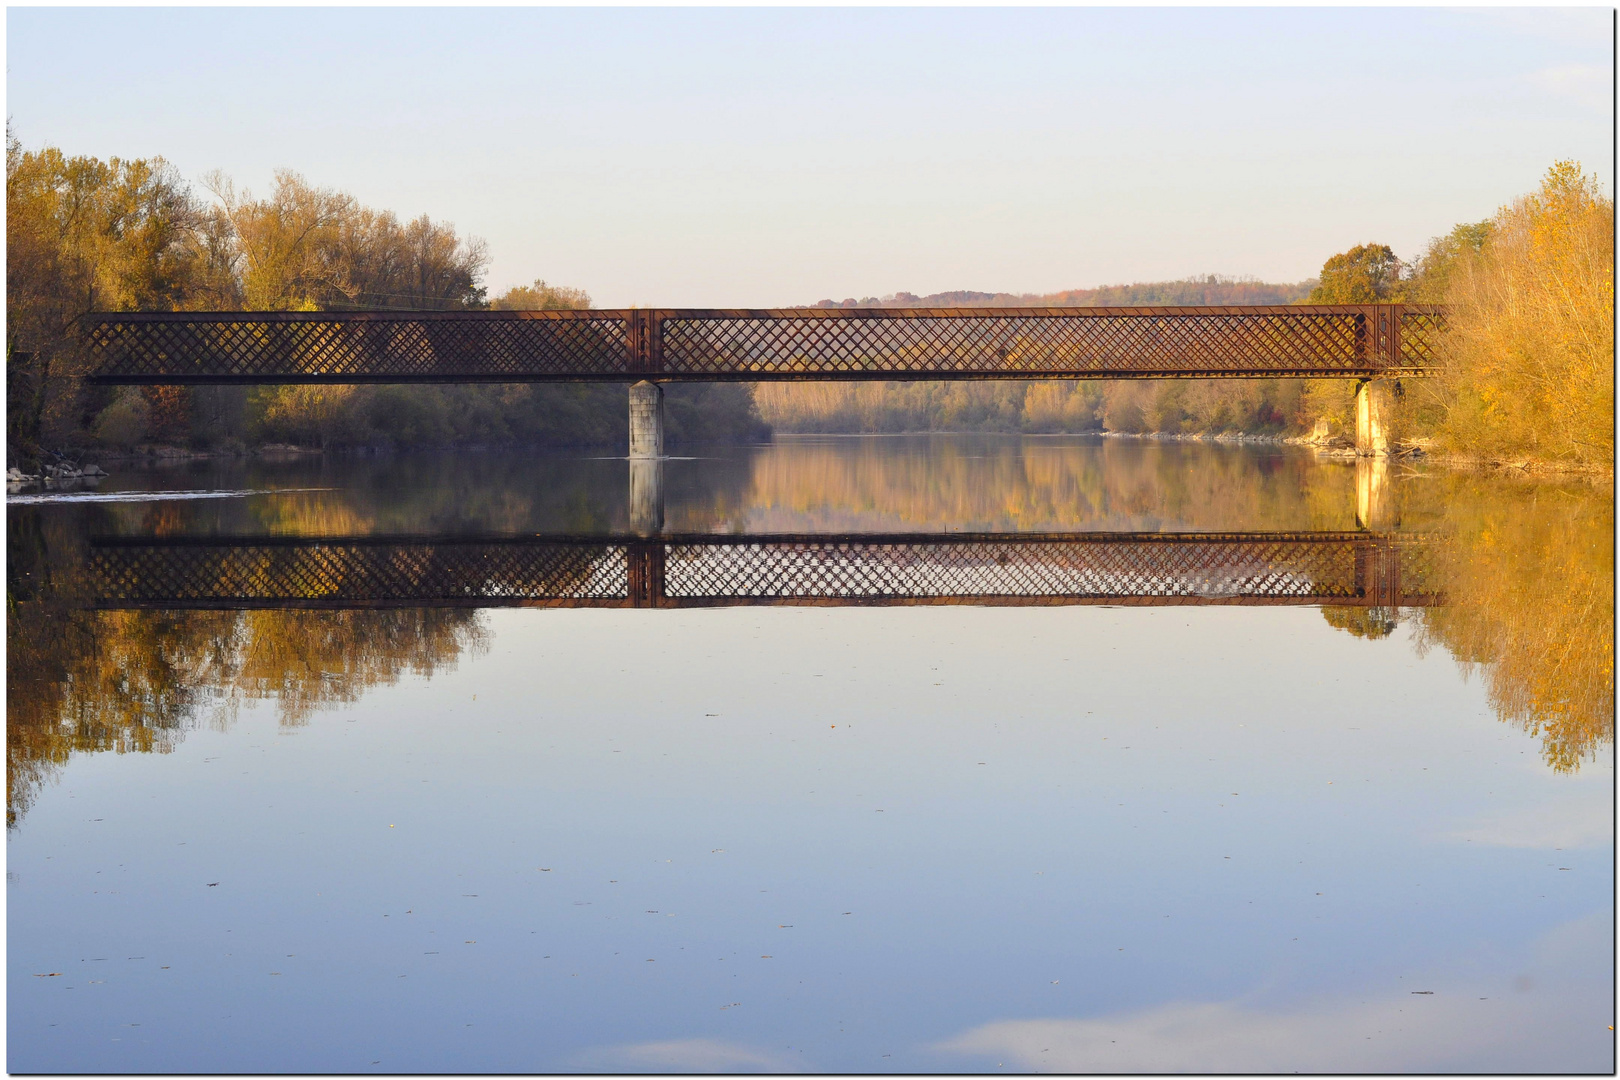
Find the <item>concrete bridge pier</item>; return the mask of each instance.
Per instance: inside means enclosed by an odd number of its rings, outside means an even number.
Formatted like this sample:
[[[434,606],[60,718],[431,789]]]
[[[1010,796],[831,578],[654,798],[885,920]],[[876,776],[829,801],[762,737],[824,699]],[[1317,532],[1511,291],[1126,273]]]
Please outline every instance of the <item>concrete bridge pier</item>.
[[[657,458],[630,458],[630,487],[629,494],[631,527],[633,532],[644,537],[655,536],[662,532],[664,520],[664,462]]]
[[[1356,454],[1364,456],[1387,455],[1392,447],[1391,431],[1398,388],[1396,381],[1391,379],[1371,379],[1358,382],[1355,397],[1356,434],[1355,439]]]
[[[661,458],[664,453],[664,398],[662,386],[649,381],[640,381],[629,387],[629,455],[632,460],[640,458]]]
[[[1359,528],[1371,531],[1390,531],[1399,527],[1399,513],[1395,495],[1395,487],[1390,474],[1390,465],[1387,457],[1366,456],[1358,458],[1355,464],[1356,492],[1356,520]]]
[[[632,530],[642,536],[656,535],[662,531],[664,518],[664,470],[663,455],[664,415],[663,390],[658,384],[643,381],[630,386],[629,393],[630,514]]]

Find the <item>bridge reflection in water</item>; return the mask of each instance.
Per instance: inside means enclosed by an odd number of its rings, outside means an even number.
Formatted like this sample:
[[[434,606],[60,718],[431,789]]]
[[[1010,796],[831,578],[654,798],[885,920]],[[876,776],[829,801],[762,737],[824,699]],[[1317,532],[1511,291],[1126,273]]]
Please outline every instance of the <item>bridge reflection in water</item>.
[[[1437,604],[1427,543],[1418,536],[1359,532],[1160,533],[761,535],[410,537],[106,537],[94,539],[80,599],[90,607],[170,609],[460,607],[680,608],[761,605],[854,606],[943,605],[1330,605],[1389,609]]]

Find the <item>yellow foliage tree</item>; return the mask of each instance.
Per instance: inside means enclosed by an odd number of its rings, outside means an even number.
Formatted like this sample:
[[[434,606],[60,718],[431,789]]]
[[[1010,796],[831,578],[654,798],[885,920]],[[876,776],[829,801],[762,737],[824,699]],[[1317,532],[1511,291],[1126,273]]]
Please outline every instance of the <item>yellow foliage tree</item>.
[[[1443,344],[1444,375],[1436,385],[1448,412],[1437,435],[1446,448],[1503,462],[1535,461],[1611,470],[1614,462],[1614,203],[1593,177],[1583,174],[1578,163],[1562,161],[1548,170],[1539,191],[1500,209],[1480,252],[1462,254],[1450,270],[1446,298],[1451,307],[1449,332]]]
[[[88,404],[76,377],[87,362],[77,327],[85,313],[97,310],[172,310],[219,305],[217,295],[231,292],[230,278],[219,256],[220,225],[198,202],[173,167],[160,158],[130,160],[67,156],[54,147],[29,152],[7,135],[7,400],[8,444],[13,448],[71,439]]]

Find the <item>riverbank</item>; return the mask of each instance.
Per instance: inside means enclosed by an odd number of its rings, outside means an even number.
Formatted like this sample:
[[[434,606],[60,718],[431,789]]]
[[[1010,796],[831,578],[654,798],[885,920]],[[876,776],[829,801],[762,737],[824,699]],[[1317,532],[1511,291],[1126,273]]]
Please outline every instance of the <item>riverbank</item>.
[[[1551,463],[1526,459],[1518,461],[1483,456],[1427,451],[1421,451],[1426,463],[1444,466],[1458,471],[1497,475],[1517,474],[1551,478],[1571,478],[1613,482],[1615,473],[1613,461],[1604,465],[1576,463]]]
[[[1614,462],[1603,464],[1541,461],[1533,459],[1515,459],[1435,450],[1432,440],[1408,440],[1386,456],[1392,459],[1421,458],[1425,464],[1438,465],[1459,470],[1492,473],[1516,473],[1550,477],[1583,477],[1613,480]],[[1358,457],[1351,439],[1341,436],[1324,439],[1319,437],[1237,433],[1171,433],[1097,432],[1099,437],[1156,441],[1236,444],[1290,445],[1314,450],[1321,456],[1351,460]]]

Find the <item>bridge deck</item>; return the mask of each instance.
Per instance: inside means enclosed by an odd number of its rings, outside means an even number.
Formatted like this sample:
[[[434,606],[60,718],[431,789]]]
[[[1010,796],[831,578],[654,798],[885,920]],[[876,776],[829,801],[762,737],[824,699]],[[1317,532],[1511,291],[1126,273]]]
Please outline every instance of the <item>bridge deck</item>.
[[[105,314],[86,324],[93,367],[82,375],[101,384],[400,383],[686,381],[952,380],[1204,377],[1364,377],[1423,373],[1432,368],[1444,311],[1431,305],[745,310],[647,309],[526,312],[274,312]]]
[[[1351,533],[956,534],[809,536],[747,536],[411,538],[369,537],[95,538],[78,602],[104,608],[347,608],[422,606],[513,606],[669,608],[747,605],[822,605],[1323,604],[1375,607],[1423,606],[1435,601],[1427,569],[1429,547],[1420,537]]]

